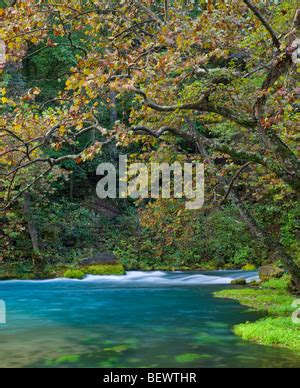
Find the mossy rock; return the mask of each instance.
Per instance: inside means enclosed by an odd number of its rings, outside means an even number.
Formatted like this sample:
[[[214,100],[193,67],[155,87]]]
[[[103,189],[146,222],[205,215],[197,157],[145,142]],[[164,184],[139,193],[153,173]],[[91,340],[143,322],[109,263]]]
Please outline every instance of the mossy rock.
[[[231,285],[244,286],[247,284],[246,280],[244,279],[236,279],[231,281]]]
[[[82,280],[86,275],[93,275],[97,276],[112,275],[120,276],[125,274],[125,272],[124,267],[120,264],[104,264],[102,265],[98,264],[100,265],[84,266],[78,268],[68,269],[64,274],[65,278]]]
[[[70,269],[65,272],[64,277],[70,279],[76,279],[81,280],[85,277],[85,273],[83,271],[74,269]]]
[[[248,285],[251,287],[260,287],[261,286],[261,282],[255,281],[251,281]]]
[[[244,271],[248,271],[250,272],[252,271],[256,271],[257,269],[255,265],[251,264],[246,264],[246,265],[242,267],[243,272]]]
[[[80,269],[84,274],[89,275],[96,275],[100,276],[107,275],[118,275],[120,276],[125,274],[125,270],[123,266],[120,264],[107,264],[103,265],[96,265],[88,266],[80,268]]]
[[[259,268],[259,276],[262,281],[267,281],[273,279],[278,279],[282,278],[285,272],[283,269],[276,267],[272,265],[268,265]]]

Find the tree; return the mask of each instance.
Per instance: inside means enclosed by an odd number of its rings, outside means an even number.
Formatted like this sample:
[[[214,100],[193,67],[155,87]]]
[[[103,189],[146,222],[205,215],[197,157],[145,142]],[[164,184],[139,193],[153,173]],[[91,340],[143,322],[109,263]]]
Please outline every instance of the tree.
[[[0,155],[7,192],[5,208],[10,206],[54,168],[66,160],[74,160],[78,163],[91,158],[109,141],[124,139],[123,129],[128,126],[134,133],[133,139],[138,139],[141,133],[165,139],[171,135],[191,143],[204,158],[213,160],[221,155],[224,161],[222,168],[228,171],[230,165],[237,166],[236,175],[232,182],[223,181],[226,193],[237,205],[232,189],[246,164],[251,165],[253,174],[264,173],[298,195],[300,190],[300,163],[296,153],[296,130],[299,114],[295,84],[298,69],[295,54],[300,25],[296,1],[268,2],[263,8],[257,0],[237,2],[216,1],[200,2],[201,14],[194,12],[195,3],[183,1],[84,1],[39,2],[30,0],[20,1],[4,10],[4,28],[0,31],[7,43],[9,61],[21,62],[32,44],[38,52],[65,44],[73,53],[77,63],[67,71],[69,75],[64,88],[53,101],[41,101],[40,90],[35,88],[15,97],[8,87],[2,89],[1,150]],[[108,105],[112,91],[120,96],[130,94],[134,100],[130,123],[116,123],[113,130],[102,127],[99,107]],[[95,143],[75,154],[54,158],[47,157],[47,149],[76,142],[81,135],[90,131],[100,133]],[[285,263],[299,288],[300,270],[293,260],[285,254],[282,247],[276,244]],[[26,186],[18,184],[18,178],[25,170],[32,178]],[[224,139],[217,130],[223,126],[231,129],[232,137]],[[270,246],[274,245],[268,238],[264,238]],[[250,215],[243,214],[250,222]]]

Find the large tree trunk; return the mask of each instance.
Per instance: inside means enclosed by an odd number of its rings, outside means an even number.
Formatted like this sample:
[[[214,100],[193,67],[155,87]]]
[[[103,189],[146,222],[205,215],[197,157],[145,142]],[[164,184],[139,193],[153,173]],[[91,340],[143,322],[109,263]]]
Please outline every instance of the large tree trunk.
[[[298,193],[300,193],[300,162],[298,157],[280,137],[272,126],[264,124],[264,119],[267,117],[266,112],[266,106],[270,96],[269,91],[272,87],[280,78],[283,75],[294,69],[294,73],[296,73],[296,65],[293,60],[292,56],[291,47],[292,41],[298,37],[300,32],[300,9],[297,9],[294,20],[294,27],[290,36],[290,44],[285,53],[278,56],[278,57],[273,63],[268,75],[263,84],[261,91],[261,95],[256,102],[254,112],[258,125],[257,130],[262,147],[272,152],[274,156],[273,161],[274,167],[273,171],[288,184]]]
[[[274,238],[266,229],[262,229],[258,223],[249,211],[243,202],[234,191],[230,191],[229,198],[238,210],[241,217],[248,227],[252,236],[263,243],[266,247],[270,256],[274,259],[278,259],[282,261],[287,271],[291,274],[292,278],[293,284],[297,291],[300,291],[300,268],[285,250],[283,246],[278,242]],[[199,141],[196,143],[198,151],[208,163],[209,163],[217,170],[214,162],[211,158],[205,146]],[[230,183],[222,176],[219,179],[220,184],[224,192],[226,193]],[[192,132],[195,132],[195,129],[190,121],[187,120],[189,127]]]
[[[32,216],[31,201],[31,197],[29,193],[28,192],[24,194],[24,203],[23,208],[25,216],[27,223],[27,229],[31,239],[33,249],[33,253],[32,257],[33,265],[36,266],[37,264],[37,257],[38,257],[41,250],[41,246],[39,242],[39,238],[37,228],[33,217]]]

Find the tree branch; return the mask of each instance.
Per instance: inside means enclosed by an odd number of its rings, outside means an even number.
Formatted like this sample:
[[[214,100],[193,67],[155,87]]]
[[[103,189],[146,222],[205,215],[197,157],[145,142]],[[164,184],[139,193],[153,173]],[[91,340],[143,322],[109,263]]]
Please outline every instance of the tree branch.
[[[263,155],[256,153],[252,153],[250,152],[237,150],[223,143],[220,143],[211,139],[206,138],[206,137],[195,132],[192,133],[191,131],[187,132],[183,131],[173,128],[165,126],[156,131],[149,128],[145,126],[138,126],[133,128],[133,131],[136,132],[145,133],[151,136],[160,139],[165,133],[170,133],[186,140],[193,145],[197,145],[198,142],[202,143],[205,147],[212,149],[211,150],[224,153],[228,155],[238,162],[245,161],[260,164],[266,166],[267,164],[266,160]]]
[[[257,126],[257,120],[250,118],[245,118],[241,117],[241,115],[234,112],[230,109],[225,107],[217,107],[208,101],[211,91],[206,91],[200,99],[195,102],[188,103],[184,104],[174,105],[161,105],[148,98],[147,94],[140,89],[136,88],[133,90],[137,94],[143,97],[145,105],[150,108],[159,112],[166,113],[170,113],[179,110],[179,111],[186,110],[194,110],[200,112],[215,113],[248,129],[253,128]]]
[[[139,133],[145,133],[149,135],[158,139],[162,137],[163,135],[167,133],[171,133],[174,135],[182,138],[189,141],[189,142],[193,142],[195,140],[193,136],[186,132],[181,131],[171,127],[165,126],[160,128],[159,130],[155,131],[145,126],[138,126],[133,128],[133,131]]]
[[[158,24],[163,25],[163,21],[153,12],[147,7],[143,4],[142,4],[141,0],[133,0],[134,4],[139,8],[145,12],[154,20],[158,23]]]
[[[242,166],[237,172],[231,180],[229,184],[228,190],[227,190],[226,194],[222,200],[220,204],[222,206],[227,200],[233,188],[234,184],[239,177],[251,164],[251,162],[248,162]]]
[[[32,160],[20,165],[12,170],[6,173],[0,173],[0,176],[8,177],[12,175],[21,170],[31,166],[32,165],[39,163],[51,163],[51,159],[49,158],[40,158]]]
[[[0,211],[5,211],[9,209],[20,197],[38,182],[53,169],[53,165],[46,170],[46,171],[42,173],[23,189],[10,201],[5,205],[5,207],[0,209]],[[8,199],[9,201],[9,198]]]
[[[273,43],[278,50],[280,50],[281,45],[279,40],[277,36],[277,34],[265,18],[261,13],[258,8],[254,5],[248,0],[243,0],[243,1],[247,6],[255,15],[261,22],[267,30],[271,36]]]
[[[165,16],[165,22],[168,22],[169,18],[169,0],[164,0]]]
[[[150,99],[148,97],[146,93],[141,90],[137,88],[133,89],[137,95],[143,96],[145,105],[156,111],[161,112],[169,113],[178,110],[199,110],[199,107],[204,103],[208,96],[206,94],[197,101],[196,102],[179,105],[161,105],[156,103]]]
[[[40,158],[33,160],[31,160],[23,164],[21,164],[24,159],[21,160],[20,165],[15,168],[9,172],[0,174],[0,176],[4,176],[8,177],[13,175],[9,188],[8,193],[7,199],[7,203],[4,208],[0,209],[1,211],[5,211],[10,207],[26,192],[39,181],[49,172],[56,166],[68,160],[72,160],[74,161],[78,159],[82,156],[84,151],[83,151],[78,154],[70,155],[65,155],[61,157],[57,158]],[[25,188],[18,192],[18,194],[10,201],[10,192],[11,194],[13,184],[17,174],[23,169],[27,168],[38,163],[43,163],[49,165],[48,169],[37,177],[29,184]],[[102,147],[111,143],[113,139],[109,139],[102,143]]]

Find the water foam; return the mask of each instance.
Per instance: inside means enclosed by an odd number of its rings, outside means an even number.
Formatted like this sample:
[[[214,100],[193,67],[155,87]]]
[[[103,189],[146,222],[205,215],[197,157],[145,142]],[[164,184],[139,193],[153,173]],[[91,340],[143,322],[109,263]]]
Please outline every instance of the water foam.
[[[152,271],[148,272],[136,271],[128,271],[125,275],[121,276],[110,275],[104,276],[87,275],[83,280],[61,278],[48,280],[19,280],[4,282],[2,283],[17,283],[71,283],[77,282],[113,284],[143,285],[141,284],[150,285],[166,285],[170,286],[175,285],[179,286],[190,285],[230,285],[233,280],[243,278],[249,283],[252,281],[258,280],[257,272],[233,271],[225,271],[200,273],[192,272],[174,272]]]
[[[189,274],[185,272],[172,272],[174,273],[157,271],[150,272],[132,271],[123,276],[97,276],[89,275],[82,281],[87,282],[110,282],[127,283],[131,284],[135,283],[139,284],[176,285],[229,285],[235,279],[244,278],[248,283],[258,279],[256,272],[242,272],[244,271],[229,272],[227,277],[227,272],[220,272],[217,276],[216,273],[211,274],[195,273]]]

